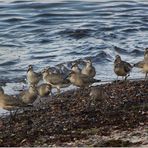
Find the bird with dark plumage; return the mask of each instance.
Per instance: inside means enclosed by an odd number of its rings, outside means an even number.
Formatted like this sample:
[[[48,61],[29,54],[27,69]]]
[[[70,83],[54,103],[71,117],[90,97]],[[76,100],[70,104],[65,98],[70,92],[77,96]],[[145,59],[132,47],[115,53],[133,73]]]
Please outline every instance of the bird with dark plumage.
[[[116,57],[114,63],[114,71],[117,76],[117,80],[119,75],[120,76],[125,77],[125,81],[129,75],[130,77],[130,73],[131,71],[133,66],[129,63],[125,61],[123,61],[119,55],[116,55]]]
[[[34,72],[33,67],[34,66],[30,65],[28,66],[27,75],[27,80],[30,85],[35,85],[36,86],[41,79],[42,78],[42,74],[40,73]]]

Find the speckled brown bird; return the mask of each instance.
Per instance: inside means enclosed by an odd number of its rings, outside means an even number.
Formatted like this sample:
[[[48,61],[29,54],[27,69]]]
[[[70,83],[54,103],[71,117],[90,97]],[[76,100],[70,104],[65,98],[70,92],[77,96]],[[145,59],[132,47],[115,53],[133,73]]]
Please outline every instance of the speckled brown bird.
[[[96,72],[95,68],[92,64],[91,60],[84,60],[84,61],[86,64],[83,68],[81,72],[83,74],[93,78],[96,74]]]
[[[144,59],[148,59],[148,48],[145,48],[144,57]]]
[[[90,98],[89,102],[89,106],[92,105],[96,105],[94,104],[99,103],[103,101],[107,96],[107,95],[104,88],[101,86],[91,86],[90,93],[89,94]]]
[[[142,61],[140,61],[134,64],[133,66],[139,68],[143,68],[144,64],[144,60]]]
[[[95,99],[99,100],[102,100],[105,96],[105,90],[100,86],[92,86],[90,92],[90,94],[89,94],[91,98],[92,99],[97,100]]]
[[[51,92],[52,86],[49,84],[42,84],[37,87],[38,93],[40,97],[44,97],[49,96],[49,95]]]
[[[57,88],[57,92],[60,93],[60,89],[66,87],[68,87],[70,85],[70,81],[64,78],[63,75],[62,75],[59,73],[53,73],[50,69],[49,67],[48,69],[44,69],[42,72],[43,78],[44,81],[49,84],[54,88],[54,87]]]
[[[122,61],[120,56],[118,55],[117,54],[114,62],[114,71],[117,76],[117,80],[119,75],[120,76],[125,77],[125,81],[129,75],[130,77],[130,73],[132,69],[132,65],[129,63],[125,61]]]
[[[71,67],[71,70],[77,73],[81,73],[81,69],[79,68],[78,63],[74,63]]]
[[[16,109],[22,107],[26,107],[29,105],[27,105],[21,100],[16,96],[9,95],[5,94],[3,88],[0,87],[0,107],[7,110],[11,110]]]
[[[38,92],[35,86],[32,85],[28,87],[30,88],[27,90],[22,91],[19,95],[18,93],[18,98],[23,102],[26,104],[31,104],[36,100],[38,96]]]
[[[88,87],[92,84],[98,82],[102,81],[100,80],[98,80],[85,75],[80,73],[77,73],[73,71],[71,71],[68,76],[67,79],[69,79],[72,84],[78,87],[79,87],[83,88]]]
[[[144,57],[144,61],[143,70],[146,74],[145,75],[145,79],[147,79],[148,73],[148,48],[145,49]]]
[[[33,67],[34,66],[30,65],[28,66],[27,75],[27,80],[30,85],[35,85],[36,86],[41,79],[42,78],[42,74],[40,73],[38,73],[34,72]]]

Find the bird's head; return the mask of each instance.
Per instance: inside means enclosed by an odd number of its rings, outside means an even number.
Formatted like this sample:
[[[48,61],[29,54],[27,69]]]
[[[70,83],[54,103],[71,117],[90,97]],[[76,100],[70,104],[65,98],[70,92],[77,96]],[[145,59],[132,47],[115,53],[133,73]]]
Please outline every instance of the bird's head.
[[[113,62],[117,63],[121,62],[121,58],[120,55],[116,55],[115,57],[115,61]]]
[[[27,71],[28,72],[31,70],[33,70],[33,66],[31,65],[29,65]]]

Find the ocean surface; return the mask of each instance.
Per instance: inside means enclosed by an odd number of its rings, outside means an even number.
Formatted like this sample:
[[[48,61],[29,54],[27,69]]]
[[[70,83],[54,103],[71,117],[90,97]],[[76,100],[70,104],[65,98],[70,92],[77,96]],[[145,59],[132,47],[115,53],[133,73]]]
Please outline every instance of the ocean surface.
[[[111,81],[116,79],[113,69],[113,62],[116,54],[120,54],[123,60],[130,62],[132,64],[143,59],[144,50],[148,45],[148,1],[146,0],[89,0],[14,0],[0,0],[0,84],[8,94],[14,94],[27,83],[25,82],[26,76],[26,71],[29,64],[35,65],[34,66],[35,71],[41,71],[44,67],[48,66],[52,67],[63,64],[68,68],[70,68],[72,62],[81,59],[90,58],[96,68],[97,73],[96,78],[100,79],[103,81]],[[135,67],[131,74],[130,78],[143,78],[145,74]]]

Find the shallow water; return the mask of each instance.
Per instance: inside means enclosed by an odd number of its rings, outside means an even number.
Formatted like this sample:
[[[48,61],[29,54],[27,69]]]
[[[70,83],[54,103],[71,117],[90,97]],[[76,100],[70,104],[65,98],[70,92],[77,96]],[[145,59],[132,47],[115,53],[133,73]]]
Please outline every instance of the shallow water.
[[[46,66],[54,66],[58,64],[65,63],[65,66],[69,66],[70,61],[73,61],[78,59],[91,58],[97,70],[96,78],[106,81],[115,79],[116,77],[113,71],[113,63],[115,55],[119,54],[126,60],[132,63],[137,62],[143,58],[144,47],[148,47],[148,0],[130,0],[126,1],[106,0],[107,1],[99,0],[74,0],[45,0],[43,1],[39,0],[35,1],[31,0],[16,0],[18,1],[10,0],[1,0],[0,3],[0,84],[4,86],[4,83],[11,94],[15,89],[15,83],[24,83],[25,79],[27,66],[30,64],[34,65],[35,70],[39,71]],[[131,78],[140,78],[145,75],[135,68],[131,74]]]

